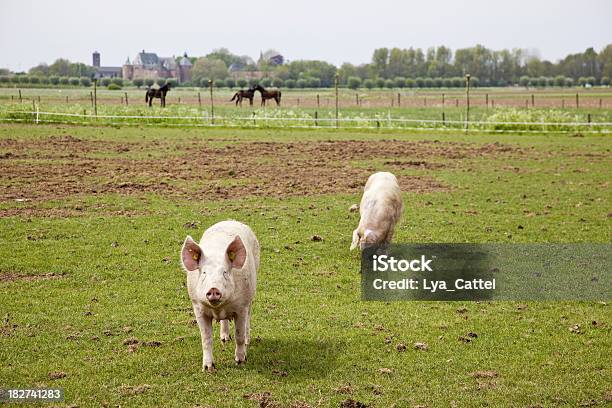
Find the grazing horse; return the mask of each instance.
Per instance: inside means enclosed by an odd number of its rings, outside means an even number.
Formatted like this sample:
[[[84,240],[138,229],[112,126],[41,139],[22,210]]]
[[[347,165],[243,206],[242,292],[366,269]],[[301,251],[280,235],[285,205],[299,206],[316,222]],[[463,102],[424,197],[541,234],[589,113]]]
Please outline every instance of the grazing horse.
[[[252,105],[253,107],[253,100],[255,92],[255,89],[251,88],[248,88],[250,89],[237,91],[230,101],[232,101],[236,100],[236,105],[237,107],[239,103],[241,107],[242,105],[242,100],[244,99],[248,99],[251,107]]]
[[[166,104],[166,95],[170,88],[170,86],[167,82],[166,84],[162,86],[158,89],[156,89],[149,87],[147,89],[145,98],[145,102],[149,104],[150,108],[152,105],[153,98],[160,98],[161,102],[160,106],[165,108]]]
[[[281,95],[281,91],[279,90],[271,90],[269,91],[264,88],[260,85],[256,85],[254,89],[257,91],[261,93],[262,100],[261,105],[264,106],[267,99],[274,99],[278,106],[280,105]]]

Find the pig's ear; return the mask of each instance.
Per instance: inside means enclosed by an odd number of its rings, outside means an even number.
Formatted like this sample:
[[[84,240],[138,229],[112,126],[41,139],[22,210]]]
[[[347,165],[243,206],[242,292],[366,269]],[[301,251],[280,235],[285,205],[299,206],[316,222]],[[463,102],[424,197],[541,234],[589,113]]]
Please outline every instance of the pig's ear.
[[[359,244],[360,238],[358,229],[355,229],[353,232],[352,239],[352,243],[350,247],[350,251],[354,250]]]
[[[227,248],[226,253],[231,263],[232,268],[241,269],[246,261],[246,249],[242,241],[238,235],[237,235]]]
[[[187,236],[184,242],[181,252],[181,264],[186,272],[193,271],[198,269],[199,262],[202,256],[202,251],[198,244],[189,236]]]

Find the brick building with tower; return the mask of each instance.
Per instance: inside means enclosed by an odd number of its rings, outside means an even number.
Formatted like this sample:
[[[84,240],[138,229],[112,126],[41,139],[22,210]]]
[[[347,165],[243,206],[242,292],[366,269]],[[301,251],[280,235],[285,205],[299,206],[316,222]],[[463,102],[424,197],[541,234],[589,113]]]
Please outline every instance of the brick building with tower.
[[[100,77],[118,78],[122,77],[122,67],[101,66],[101,57],[99,51],[95,51],[92,55],[93,61],[93,66],[96,70]]]
[[[177,63],[177,58],[171,57],[160,57],[155,53],[145,52],[144,50],[137,54],[133,61],[128,58],[122,69],[123,78],[131,80],[136,79],[158,79],[160,78],[175,79],[180,83],[184,83],[191,80],[191,76],[192,64],[186,53]]]

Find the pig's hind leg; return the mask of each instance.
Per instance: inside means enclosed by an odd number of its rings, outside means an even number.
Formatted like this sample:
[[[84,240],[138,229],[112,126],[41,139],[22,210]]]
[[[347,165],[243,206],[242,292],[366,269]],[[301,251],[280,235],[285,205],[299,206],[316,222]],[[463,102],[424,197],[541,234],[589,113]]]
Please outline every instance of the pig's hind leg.
[[[227,342],[231,340],[230,329],[230,324],[229,320],[225,319],[220,321],[220,338],[223,343]]]

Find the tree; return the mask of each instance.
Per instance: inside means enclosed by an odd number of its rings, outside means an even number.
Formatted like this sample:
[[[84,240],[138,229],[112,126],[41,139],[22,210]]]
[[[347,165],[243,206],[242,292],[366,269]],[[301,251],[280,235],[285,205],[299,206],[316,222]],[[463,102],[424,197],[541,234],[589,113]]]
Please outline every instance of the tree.
[[[288,88],[291,89],[296,87],[296,81],[292,79],[288,79],[284,81],[284,85]]]
[[[140,78],[136,78],[133,80],[133,84],[138,88],[139,88],[144,85],[144,80]]]
[[[526,76],[521,76],[519,80],[519,85],[525,87],[526,87],[529,85],[530,79],[529,77],[525,75]]]
[[[389,89],[393,89],[395,85],[395,83],[392,79],[389,79],[385,80],[385,87]]]
[[[360,78],[355,76],[352,76],[347,79],[347,86],[351,89],[357,89],[361,86],[361,82],[362,82]]]
[[[151,78],[148,78],[144,80],[144,82],[147,87],[151,87],[155,82],[155,80]]]
[[[10,77],[7,75],[3,75],[1,76],[0,77],[0,83],[6,84],[10,82]]]
[[[557,86],[561,87],[565,86],[565,76],[561,75],[557,75],[556,77],[555,75],[554,82],[555,86]]]
[[[602,86],[609,86],[610,84],[610,78],[606,76],[603,76],[600,82]]]
[[[300,79],[296,81],[296,87],[299,88],[306,88],[307,84],[307,81],[304,79]]]
[[[385,81],[384,79],[379,77],[380,78],[376,78],[375,83],[376,81],[376,86],[379,88],[383,88],[385,85]]]
[[[103,78],[101,78],[100,82],[102,86],[104,86],[108,87],[111,83],[111,78],[105,77]],[[62,81],[60,78],[60,82]]]
[[[60,78],[57,76],[50,76],[49,78],[49,82],[53,85],[58,85],[60,82]]]
[[[218,88],[222,88],[226,86],[225,80],[221,79],[218,79],[214,81],[214,86]]]
[[[201,57],[203,58],[198,58],[192,68],[192,79],[195,83],[203,78],[219,79],[224,78],[228,75],[226,63],[219,59],[210,58],[206,57]]]
[[[388,48],[380,48],[374,50],[372,58],[372,65],[375,75],[386,78],[387,70],[387,66],[389,59],[389,52]]]
[[[178,86],[178,82],[177,79],[173,78],[168,78],[166,82],[168,84],[173,88]]]
[[[310,88],[317,88],[321,87],[321,81],[319,78],[313,77],[311,77],[307,79],[307,86]]]
[[[280,78],[274,78],[272,82],[272,85],[275,87],[279,88],[283,86],[283,80]]]
[[[87,87],[91,86],[91,82],[90,78],[86,77],[81,77],[79,80],[81,85],[85,87]]]
[[[233,78],[229,77],[225,80],[225,85],[229,88],[234,88],[236,86],[236,82]]]
[[[40,77],[38,76],[30,76],[30,83],[33,84],[39,84],[40,82]]]
[[[248,83],[246,79],[242,78],[241,78],[237,80],[237,83],[238,87],[242,88],[246,87]]]
[[[425,83],[425,82],[424,78],[420,77],[418,77],[417,79],[416,77],[415,83],[416,87],[420,88],[424,87]]]
[[[266,87],[270,87],[272,83],[271,79],[269,78],[262,78],[260,82],[261,86]]]
[[[406,79],[402,77],[397,77],[394,79],[394,83],[395,87],[402,88],[404,88],[406,85]]]
[[[123,79],[121,78],[112,78],[111,82],[121,87],[123,86]]]
[[[369,90],[373,89],[375,85],[374,81],[373,80],[368,78],[363,81],[363,86]]]

